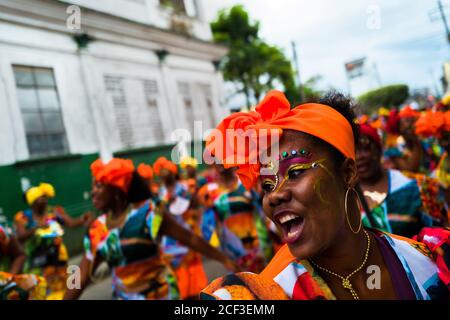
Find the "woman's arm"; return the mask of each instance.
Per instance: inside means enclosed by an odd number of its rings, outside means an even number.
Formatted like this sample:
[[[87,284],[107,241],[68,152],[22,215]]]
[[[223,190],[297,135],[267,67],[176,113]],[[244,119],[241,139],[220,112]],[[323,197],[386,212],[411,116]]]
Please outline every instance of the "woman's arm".
[[[24,242],[33,236],[38,227],[34,227],[29,229],[26,229],[24,225],[16,223],[15,224],[15,229],[17,236],[17,240],[23,243]]]
[[[234,272],[240,271],[240,269],[236,263],[229,258],[222,252],[213,247],[206,241],[180,225],[170,214],[165,212],[160,232],[163,234],[173,238],[192,249],[223,264],[225,267]]]
[[[93,262],[87,259],[85,255],[83,258],[79,265],[80,271],[80,287],[78,290],[77,288],[71,289],[68,288],[65,294],[63,299],[66,300],[75,300],[79,298],[83,292],[90,282],[91,269],[93,273],[97,264],[96,263],[93,269]]]
[[[68,214],[66,212],[63,208],[59,208],[58,212],[59,216],[63,219],[65,225],[69,228],[75,228],[83,226],[87,227],[93,220],[94,216],[92,212],[87,212],[85,213],[79,217],[75,218],[72,217]]]
[[[15,236],[11,235],[9,244],[8,248],[8,252],[11,259],[10,273],[15,274],[19,274],[22,270],[23,264],[25,263],[26,257],[25,253],[22,246]]]

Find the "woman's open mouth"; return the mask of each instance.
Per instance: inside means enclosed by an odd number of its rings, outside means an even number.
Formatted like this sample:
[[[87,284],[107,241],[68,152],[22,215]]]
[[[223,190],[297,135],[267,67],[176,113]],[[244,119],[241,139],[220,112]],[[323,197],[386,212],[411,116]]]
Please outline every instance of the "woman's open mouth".
[[[284,241],[288,243],[292,243],[296,242],[299,238],[301,236],[304,224],[304,218],[300,216],[296,215],[290,211],[285,211],[277,213],[274,217],[274,221],[277,223],[281,230]]]

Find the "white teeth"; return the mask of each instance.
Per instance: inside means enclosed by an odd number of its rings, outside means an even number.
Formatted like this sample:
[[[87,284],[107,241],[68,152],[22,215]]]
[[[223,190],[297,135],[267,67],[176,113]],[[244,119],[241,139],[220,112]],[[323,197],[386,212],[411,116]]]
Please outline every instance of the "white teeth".
[[[279,222],[282,224],[283,224],[297,218],[297,216],[293,214],[288,214],[286,215],[285,215],[279,218]]]
[[[293,231],[288,233],[288,237],[291,238],[298,236],[296,235],[301,231],[299,230],[295,231]]]

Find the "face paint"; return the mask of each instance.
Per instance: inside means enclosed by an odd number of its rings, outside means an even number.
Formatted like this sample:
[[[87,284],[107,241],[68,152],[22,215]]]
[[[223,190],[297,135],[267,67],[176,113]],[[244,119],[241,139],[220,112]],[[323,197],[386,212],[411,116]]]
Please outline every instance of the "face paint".
[[[323,159],[313,162],[308,158],[303,157],[299,156],[300,157],[292,157],[285,159],[281,160],[279,166],[279,171],[277,172],[274,171],[272,175],[261,175],[261,181],[262,189],[266,192],[278,191],[294,174],[302,173],[307,170],[314,168],[321,167],[326,168],[321,164],[326,160]],[[283,178],[281,181],[278,176],[282,176]],[[269,166],[267,169],[273,168],[274,166]]]
[[[320,201],[324,204],[330,205],[330,202],[326,200],[323,196],[321,192],[322,180],[323,179],[318,179],[314,185],[314,191],[318,197]]]

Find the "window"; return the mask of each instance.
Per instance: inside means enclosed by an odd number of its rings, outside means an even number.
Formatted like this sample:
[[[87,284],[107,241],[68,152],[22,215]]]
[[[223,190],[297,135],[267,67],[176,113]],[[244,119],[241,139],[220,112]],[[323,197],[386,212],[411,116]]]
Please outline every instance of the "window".
[[[194,131],[194,127],[195,117],[193,107],[193,103],[191,93],[191,89],[189,83],[185,82],[178,82],[178,90],[182,100],[185,109],[186,119],[187,124],[188,122],[189,129],[192,135],[193,135]]]
[[[116,123],[117,128],[119,132],[120,141],[124,147],[129,148],[133,147],[133,133],[132,129],[130,116],[124,87],[123,79],[119,76],[105,75],[104,80],[106,90],[112,100],[113,110],[115,115]]]
[[[158,104],[158,94],[159,96],[158,88],[158,84],[156,80],[144,80],[143,82],[144,92],[146,100],[147,106],[147,114],[149,115],[147,124],[149,128],[151,128],[152,132],[151,137],[155,142],[161,143],[164,138],[164,133],[159,113]]]
[[[206,113],[205,111],[204,117],[205,125],[209,128],[213,127],[215,125],[215,121],[213,105],[213,99],[212,90],[210,85],[200,85],[201,90],[204,100],[206,108]]]
[[[160,5],[166,7],[173,8],[173,9],[176,13],[187,14],[186,8],[184,0],[160,0]]]
[[[37,157],[59,155],[68,153],[68,146],[66,136],[54,75],[52,69],[22,66],[12,66],[14,71],[19,103],[24,124],[28,148],[31,157]]]

